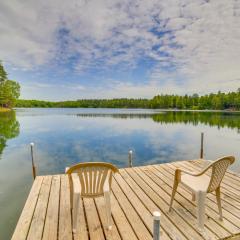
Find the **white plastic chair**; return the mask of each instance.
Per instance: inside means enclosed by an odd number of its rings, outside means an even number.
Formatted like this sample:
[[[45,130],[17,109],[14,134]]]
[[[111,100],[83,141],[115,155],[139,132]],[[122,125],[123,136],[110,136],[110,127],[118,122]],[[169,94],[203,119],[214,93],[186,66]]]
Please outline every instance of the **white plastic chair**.
[[[77,215],[79,205],[81,198],[94,198],[104,196],[106,205],[106,209],[108,229],[111,229],[111,214],[110,195],[112,178],[112,174],[118,172],[118,169],[113,165],[109,163],[99,162],[89,162],[85,163],[80,163],[65,169],[69,177],[70,187],[71,206],[72,210],[73,226],[73,232],[76,233]]]
[[[181,169],[176,169],[175,174],[173,187],[169,211],[171,211],[172,206],[173,202],[177,189],[179,183],[181,183],[188,189],[192,192],[192,198],[194,202],[196,195],[197,205],[197,211],[198,225],[200,229],[204,229],[205,207],[205,202],[206,194],[215,191],[219,211],[220,219],[221,220],[223,219],[222,214],[220,190],[220,185],[223,178],[227,169],[236,159],[232,156],[226,156],[215,161],[210,164],[201,171],[202,172],[196,173],[192,172]],[[207,171],[211,171],[211,175],[203,174],[207,172]]]

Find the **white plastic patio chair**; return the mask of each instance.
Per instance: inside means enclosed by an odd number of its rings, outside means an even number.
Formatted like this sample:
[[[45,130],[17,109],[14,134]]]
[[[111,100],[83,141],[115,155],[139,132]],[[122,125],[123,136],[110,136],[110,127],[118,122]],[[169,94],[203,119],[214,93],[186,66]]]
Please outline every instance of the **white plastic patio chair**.
[[[205,202],[206,194],[215,191],[219,211],[220,219],[221,220],[223,219],[222,214],[220,190],[220,185],[223,178],[227,169],[236,159],[232,156],[226,156],[215,161],[210,164],[201,171],[202,172],[196,173],[192,172],[181,169],[176,169],[175,172],[174,182],[170,204],[169,211],[171,211],[172,206],[173,202],[177,189],[179,183],[181,183],[188,189],[192,192],[192,200],[194,201],[196,195],[197,205],[197,210],[198,226],[200,229],[204,229],[205,207]],[[204,174],[208,171],[211,171],[211,175]]]
[[[81,198],[94,198],[104,196],[106,205],[107,223],[107,228],[111,230],[111,214],[110,195],[112,178],[112,174],[118,172],[118,169],[113,165],[109,163],[99,162],[89,162],[85,163],[80,163],[65,169],[69,177],[70,187],[70,193],[73,223],[73,232],[76,233],[77,221],[77,216],[79,205]]]

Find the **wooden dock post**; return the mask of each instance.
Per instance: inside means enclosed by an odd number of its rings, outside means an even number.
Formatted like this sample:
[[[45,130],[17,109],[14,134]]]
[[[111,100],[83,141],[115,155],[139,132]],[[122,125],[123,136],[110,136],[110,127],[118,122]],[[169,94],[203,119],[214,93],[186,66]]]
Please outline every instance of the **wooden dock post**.
[[[200,158],[203,159],[203,144],[204,138],[204,134],[202,131],[201,136],[201,143],[200,154]]]
[[[129,167],[133,167],[132,161],[133,159],[133,151],[131,150],[130,149],[128,154],[129,162]]]
[[[161,216],[160,212],[156,211],[154,212],[153,213],[153,240],[160,240],[160,216]]]
[[[34,162],[34,152],[33,151],[34,143],[30,143],[31,154],[32,168],[32,173],[34,180],[36,177],[36,168]]]

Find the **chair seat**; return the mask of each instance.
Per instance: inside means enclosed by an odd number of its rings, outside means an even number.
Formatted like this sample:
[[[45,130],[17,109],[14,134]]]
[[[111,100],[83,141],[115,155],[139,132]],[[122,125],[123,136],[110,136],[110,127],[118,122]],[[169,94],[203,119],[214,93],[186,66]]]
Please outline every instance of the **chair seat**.
[[[107,227],[110,231],[111,227],[111,208],[110,197],[112,177],[113,174],[118,172],[118,169],[113,165],[109,163],[101,162],[88,162],[84,163],[79,163],[69,168],[65,168],[69,178],[72,215],[72,225],[73,229],[72,230],[75,235],[77,230],[77,229],[79,204],[80,206],[81,198],[89,198],[104,197],[106,206]]]
[[[228,156],[218,159],[210,164],[209,164],[203,169],[199,172],[193,172],[185,170],[178,168],[175,171],[174,182],[173,186],[171,199],[169,207],[169,211],[171,211],[174,198],[177,191],[178,184],[181,183],[192,192],[192,200],[195,201],[196,199],[197,207],[197,211],[198,225],[199,229],[204,229],[205,204],[206,194],[215,191],[219,212],[220,220],[223,219],[222,215],[221,198],[220,185],[223,178],[227,169],[236,159],[232,156]],[[207,175],[209,172],[209,176]]]
[[[206,192],[208,188],[210,180],[210,177],[204,174],[200,176],[193,176],[186,174],[182,174],[181,179],[181,183],[183,183],[186,187],[195,192],[202,191]]]

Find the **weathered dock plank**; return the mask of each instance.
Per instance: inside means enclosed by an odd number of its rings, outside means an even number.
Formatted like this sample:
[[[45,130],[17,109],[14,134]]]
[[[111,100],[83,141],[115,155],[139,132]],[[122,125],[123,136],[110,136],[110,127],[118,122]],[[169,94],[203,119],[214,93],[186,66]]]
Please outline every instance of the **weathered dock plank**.
[[[12,237],[12,240],[25,240],[27,237],[28,233],[31,223],[34,212],[37,202],[40,192],[41,187],[44,177],[40,176],[38,176],[35,180],[34,182],[31,190],[21,215],[17,226]]]
[[[202,160],[195,160],[121,169],[119,173],[113,177],[111,200],[112,218],[112,230],[106,228],[107,222],[104,198],[88,199],[83,199],[80,201],[79,216],[77,226],[77,233],[72,234],[72,214],[70,200],[70,191],[69,180],[66,175],[38,176],[35,180],[13,235],[12,240],[83,240],[140,240],[144,239],[149,240],[153,239],[153,220],[152,213],[155,211],[161,211],[161,240],[211,240],[224,239],[233,240],[240,239],[240,176],[229,171],[224,178],[222,184],[222,197],[223,221],[219,220],[215,194],[207,194],[205,230],[199,231],[196,218],[196,203],[191,200],[192,196],[188,190],[180,185],[174,201],[173,210],[171,213],[168,212],[173,183],[175,169],[179,167],[194,171],[200,170],[206,162]]]
[[[32,220],[28,235],[27,240],[38,240],[42,239],[42,235],[43,235],[45,221],[47,209],[48,202],[50,191],[51,186],[52,176],[46,176],[43,180],[42,185],[37,203]]]
[[[58,226],[58,220],[60,193],[59,195],[60,189],[60,176],[58,175],[54,176],[53,175],[49,200],[47,209],[47,213],[45,223],[43,235],[43,240],[57,240]]]
[[[73,239],[72,230],[72,223],[71,212],[70,199],[70,195],[69,180],[67,175],[61,175],[61,180],[60,199],[59,218],[59,225],[58,234],[59,240],[71,240]]]
[[[138,239],[129,222],[126,216],[120,206],[117,200],[114,195],[115,194],[111,194],[111,205],[112,215],[115,223],[118,229],[120,235],[123,240],[127,240],[129,239],[136,240]]]

